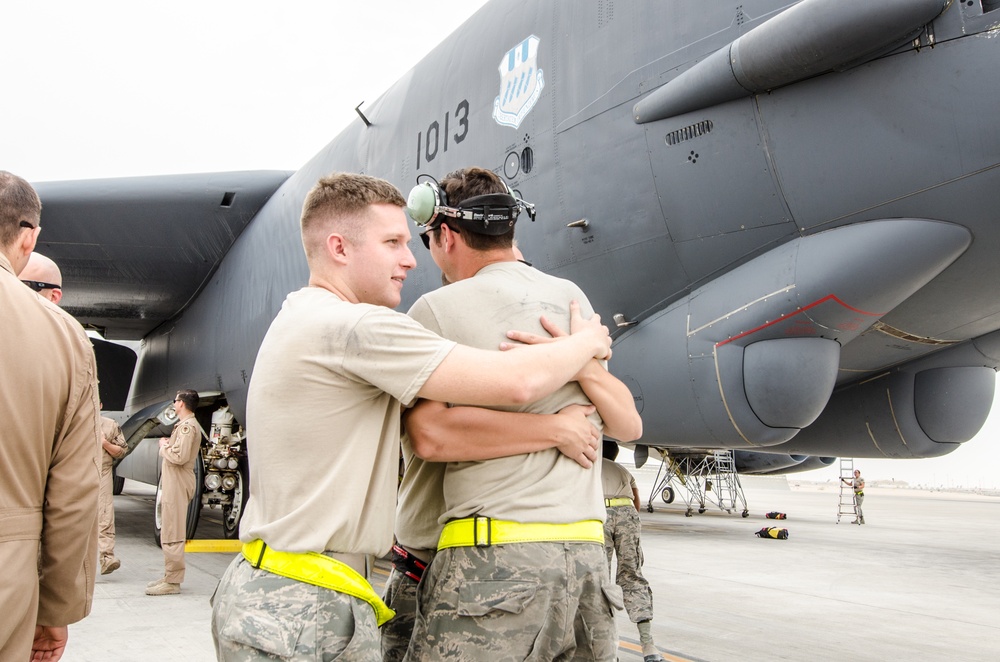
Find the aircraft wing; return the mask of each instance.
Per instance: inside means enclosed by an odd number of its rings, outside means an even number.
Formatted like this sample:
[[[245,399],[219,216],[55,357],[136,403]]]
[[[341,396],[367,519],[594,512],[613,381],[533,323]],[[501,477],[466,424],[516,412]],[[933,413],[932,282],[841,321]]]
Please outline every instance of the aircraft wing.
[[[163,322],[175,317],[199,293],[252,218],[292,173],[281,171],[237,172],[34,183],[42,202],[42,230],[36,250],[54,260],[62,270],[64,293],[61,306],[83,324],[116,339],[140,339]]]

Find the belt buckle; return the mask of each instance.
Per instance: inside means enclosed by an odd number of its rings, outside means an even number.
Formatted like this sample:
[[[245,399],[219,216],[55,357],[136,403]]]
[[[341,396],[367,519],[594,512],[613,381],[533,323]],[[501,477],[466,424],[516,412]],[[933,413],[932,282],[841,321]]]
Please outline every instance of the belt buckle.
[[[262,540],[261,543],[261,547],[259,555],[256,564],[251,562],[252,567],[256,569],[260,569],[262,562],[267,546]]]
[[[478,515],[473,515],[473,542],[475,547],[488,547],[492,545],[492,520],[488,517],[482,517]],[[478,521],[485,520],[486,524],[486,542],[480,542]]]

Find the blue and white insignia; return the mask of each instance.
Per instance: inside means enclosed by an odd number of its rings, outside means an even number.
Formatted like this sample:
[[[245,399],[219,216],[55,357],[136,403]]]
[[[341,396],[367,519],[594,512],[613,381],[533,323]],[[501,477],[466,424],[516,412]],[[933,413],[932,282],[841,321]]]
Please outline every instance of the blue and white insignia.
[[[535,105],[544,87],[543,71],[537,67],[537,52],[540,39],[532,35],[506,53],[498,67],[501,78],[500,91],[494,102],[493,117],[498,124],[516,129]]]

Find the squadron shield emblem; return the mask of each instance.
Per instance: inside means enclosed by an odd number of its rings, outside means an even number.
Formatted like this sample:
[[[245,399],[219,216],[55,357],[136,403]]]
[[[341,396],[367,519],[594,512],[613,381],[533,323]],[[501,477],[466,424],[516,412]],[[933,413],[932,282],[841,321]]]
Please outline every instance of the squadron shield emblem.
[[[500,91],[494,102],[493,117],[498,124],[511,127],[516,129],[535,105],[544,87],[543,71],[537,67],[537,52],[540,39],[532,35],[506,53],[498,67],[501,78]]]

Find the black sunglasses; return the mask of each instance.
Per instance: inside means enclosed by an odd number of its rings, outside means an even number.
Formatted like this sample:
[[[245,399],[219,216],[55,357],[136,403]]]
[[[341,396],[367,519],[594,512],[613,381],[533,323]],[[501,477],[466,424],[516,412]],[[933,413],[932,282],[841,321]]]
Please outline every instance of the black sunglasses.
[[[432,231],[440,228],[440,227],[446,223],[439,223],[431,227],[428,227],[418,235],[426,249],[430,250],[430,236]],[[461,232],[453,226],[448,225],[452,232],[459,233]]]
[[[33,225],[26,221],[23,220],[19,222],[19,227],[24,228],[34,229],[38,226],[34,225]]]
[[[22,280],[21,282],[36,292],[40,292],[44,289],[61,289],[61,285],[54,284],[41,281],[29,280]]]

